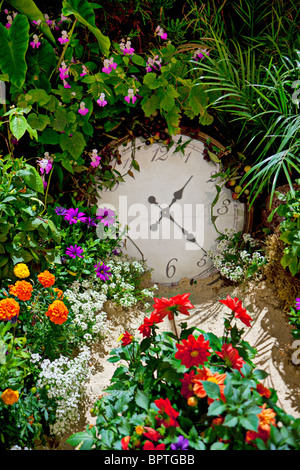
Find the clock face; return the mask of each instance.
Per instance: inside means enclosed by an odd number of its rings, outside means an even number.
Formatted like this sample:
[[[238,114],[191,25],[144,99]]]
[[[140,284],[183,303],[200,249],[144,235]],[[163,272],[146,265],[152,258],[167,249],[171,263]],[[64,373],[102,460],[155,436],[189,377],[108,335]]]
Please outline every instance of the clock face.
[[[140,138],[135,140],[135,160],[139,163],[140,171],[136,171],[131,168],[134,178],[129,175],[124,176],[125,182],[118,183],[110,190],[105,190],[99,193],[98,208],[106,207],[115,211],[122,230],[129,228],[124,235],[124,253],[138,260],[144,260],[148,267],[152,269],[152,278],[153,282],[167,285],[177,283],[184,278],[195,279],[208,276],[216,270],[206,251],[215,251],[217,243],[216,239],[226,228],[238,231],[243,230],[245,218],[245,205],[232,199],[230,190],[223,186],[215,203],[217,192],[213,175],[219,172],[219,164],[205,161],[203,157],[204,146],[202,142],[183,135],[174,137],[175,144],[180,139],[180,144],[186,143],[184,153],[176,150],[176,144],[169,149],[163,143],[154,143],[148,147]],[[122,157],[122,163],[117,168],[123,176],[131,167],[133,143],[129,143],[126,147],[120,147],[119,151]]]

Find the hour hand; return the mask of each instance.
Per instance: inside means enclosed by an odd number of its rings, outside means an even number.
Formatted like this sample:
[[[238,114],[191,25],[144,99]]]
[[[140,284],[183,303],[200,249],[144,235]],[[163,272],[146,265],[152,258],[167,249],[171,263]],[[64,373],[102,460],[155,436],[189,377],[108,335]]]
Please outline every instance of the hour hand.
[[[174,192],[173,196],[173,200],[169,206],[170,208],[172,204],[173,204],[178,200],[182,198],[183,192],[185,188],[191,179],[192,179],[193,175],[192,175],[185,184],[182,188],[175,192]]]

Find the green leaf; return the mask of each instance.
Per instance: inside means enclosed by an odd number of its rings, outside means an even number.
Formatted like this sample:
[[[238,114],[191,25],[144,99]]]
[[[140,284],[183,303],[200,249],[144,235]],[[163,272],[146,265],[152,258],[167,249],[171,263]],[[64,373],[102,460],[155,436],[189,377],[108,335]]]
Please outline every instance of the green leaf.
[[[252,374],[254,378],[258,380],[262,380],[266,378],[269,374],[266,371],[258,369],[255,369]]]
[[[27,92],[26,96],[28,104],[31,105],[36,102],[38,102],[39,105],[42,106],[48,103],[49,102],[51,97],[46,92],[44,89],[32,89]]]
[[[50,123],[50,118],[46,115],[31,113],[28,117],[27,121],[30,126],[35,129],[39,131],[40,131],[44,130],[46,126]]]
[[[208,411],[208,416],[217,416],[222,414],[226,409],[226,405],[218,400],[214,400],[210,405]]]
[[[238,418],[235,416],[229,414],[227,415],[226,416],[223,425],[226,426],[231,427],[235,427],[238,423]]]
[[[169,134],[174,135],[179,134],[180,130],[179,126],[181,114],[180,116],[180,110],[179,108],[175,106],[175,107],[168,111],[163,111],[162,115],[163,114],[166,120],[168,128]]]
[[[44,193],[44,188],[43,181],[37,170],[32,166],[28,164],[25,164],[25,168],[30,173],[26,174],[26,173],[22,176],[27,186],[36,191],[40,193]]]
[[[27,129],[27,121],[25,117],[21,115],[16,114],[16,115],[11,116],[9,123],[10,125],[10,129],[14,137],[18,140],[22,139],[21,138],[25,133]]]
[[[73,14],[79,22],[88,27],[90,31],[94,34],[98,42],[100,50],[105,56],[109,56],[110,42],[108,37],[103,35],[100,30],[96,27],[95,22],[95,15],[93,9],[87,0],[64,0],[63,5],[62,14],[65,16],[69,16]]]
[[[80,449],[83,450],[91,450],[92,447],[94,443],[94,439],[92,435],[87,433],[88,432],[79,432],[75,434],[74,434],[65,441],[73,447],[76,447],[80,445]]]
[[[82,153],[86,145],[86,143],[82,133],[78,132],[76,132],[71,136],[64,134],[63,133],[60,137],[60,144],[62,149],[69,152],[74,160],[78,159]]]
[[[245,429],[250,430],[257,431],[259,422],[257,415],[252,414],[248,414],[250,415],[240,417],[240,423]]]
[[[220,398],[220,389],[219,385],[213,382],[205,381],[202,382],[202,383],[205,390],[208,396],[209,397],[215,400]]]
[[[145,66],[146,64],[145,60],[140,56],[136,54],[133,54],[131,58],[132,62],[137,65],[141,66]]]
[[[135,403],[139,406],[145,410],[148,410],[149,404],[149,396],[143,391],[138,389],[135,396]]]
[[[162,109],[166,111],[169,111],[175,107],[175,100],[179,95],[179,94],[175,89],[175,88],[172,84],[168,84],[165,89],[159,89],[157,94],[160,100],[160,109]]]
[[[158,96],[155,94],[156,95],[151,95],[153,96],[143,98],[141,102],[142,108],[145,114],[145,116],[149,117],[152,113],[158,109],[160,104],[160,100]]]
[[[43,14],[32,0],[7,0],[11,5],[21,13],[26,16],[27,16],[30,21],[36,21],[41,20],[40,27],[42,31],[45,35],[52,43],[56,44],[55,38],[53,36],[49,27],[46,22]]]
[[[8,74],[10,80],[17,88],[21,88],[25,82],[27,67],[25,56],[28,47],[29,39],[29,24],[25,15],[18,14],[14,19],[10,28],[8,29],[0,23],[0,67],[3,74]]]
[[[210,448],[210,450],[227,450],[227,449],[229,446],[230,445],[222,442],[215,442],[215,444],[214,442]]]

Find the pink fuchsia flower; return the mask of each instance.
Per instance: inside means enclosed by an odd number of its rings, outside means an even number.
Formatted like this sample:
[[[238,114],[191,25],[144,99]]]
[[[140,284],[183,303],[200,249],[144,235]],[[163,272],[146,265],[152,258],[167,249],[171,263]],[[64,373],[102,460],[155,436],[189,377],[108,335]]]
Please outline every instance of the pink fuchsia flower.
[[[146,72],[151,72],[153,68],[153,70],[160,70],[161,68],[161,62],[162,60],[157,54],[154,58],[148,57],[148,60],[146,66]]]
[[[63,30],[61,34],[63,35],[59,38],[58,37],[58,41],[62,44],[66,44],[65,43],[69,42],[68,34],[67,31],[64,30],[64,32]]]
[[[34,25],[39,26],[41,24],[41,20],[40,19],[36,21],[34,19],[32,22]]]
[[[110,59],[105,59],[103,63],[104,65],[103,69],[102,67],[102,72],[109,74],[113,69],[115,70],[117,66],[117,63],[115,63],[113,57]]]
[[[45,151],[44,158],[45,159],[37,160],[37,162],[40,168],[40,173],[44,175],[44,171],[47,174],[51,171],[53,159],[51,158],[49,158],[49,153]]]
[[[96,216],[96,218],[100,220],[100,221],[104,226],[108,226],[113,225],[113,224],[115,221],[115,215],[114,211],[105,207],[101,208],[100,208]]]
[[[198,59],[203,59],[206,55],[208,58],[209,54],[209,51],[205,48],[206,49],[200,48],[196,50],[192,58],[193,59],[196,61],[200,60]]]
[[[101,158],[98,154],[97,148],[96,150],[95,148],[92,152],[91,157],[91,166],[94,168],[98,167],[100,163],[101,159]]]
[[[155,31],[155,35],[158,35],[161,39],[166,40],[167,38],[167,33],[165,33],[163,29],[159,26],[158,25]]]
[[[124,39],[122,39],[120,44],[119,45],[122,52],[123,50],[123,54],[126,55],[126,54],[133,55],[135,49],[131,47],[131,42],[129,38],[128,37],[126,44]]]
[[[105,99],[105,94],[103,93],[101,93],[99,99],[97,100],[97,104],[102,107],[104,107],[107,103],[107,101]]]
[[[89,111],[89,109],[85,107],[85,103],[83,102],[81,102],[80,105],[80,107],[78,111],[81,115],[86,115]]]
[[[96,275],[103,281],[107,281],[112,274],[110,271],[110,267],[105,265],[104,263],[99,262],[98,264],[93,267],[96,269]]]
[[[38,49],[41,44],[41,42],[39,42],[39,38],[35,33],[33,36],[33,40],[34,41],[30,42],[30,46],[31,45],[33,49],[36,48]]]
[[[88,72],[87,68],[83,63],[82,65],[82,74],[81,72],[80,76],[85,76]]]
[[[124,98],[127,103],[129,104],[130,102],[130,100],[131,98],[133,105],[137,99],[137,98],[134,94],[134,93],[133,89],[128,89],[128,95]],[[137,89],[136,91],[138,91]]]
[[[66,215],[65,213],[64,219],[69,222],[70,225],[75,224],[78,222],[86,222],[86,217],[84,213],[83,212],[79,212],[79,210],[77,207],[76,209],[70,208],[72,209],[68,209]]]
[[[83,258],[82,254],[83,252],[82,248],[79,246],[77,246],[76,244],[73,246],[68,247],[66,251],[66,255],[70,256],[71,258],[75,259],[76,257]]]
[[[61,67],[59,69],[60,74],[59,76],[61,80],[63,80],[67,78],[69,78],[68,72],[69,70],[69,66],[68,68],[66,64],[63,60],[61,63]]]
[[[49,27],[53,29],[55,25],[55,21],[51,20],[50,19],[48,14],[45,14],[44,17],[46,22]]]
[[[295,308],[298,310],[300,310],[300,298],[296,298],[295,301]]]

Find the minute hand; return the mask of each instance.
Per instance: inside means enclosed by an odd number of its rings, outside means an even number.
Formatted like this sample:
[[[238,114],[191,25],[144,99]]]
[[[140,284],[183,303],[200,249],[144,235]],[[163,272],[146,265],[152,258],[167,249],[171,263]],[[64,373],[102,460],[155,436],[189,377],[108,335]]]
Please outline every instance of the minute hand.
[[[169,206],[169,208],[178,200],[182,198],[183,192],[185,188],[191,179],[192,179],[193,175],[192,175],[181,189],[173,193],[173,199]]]

